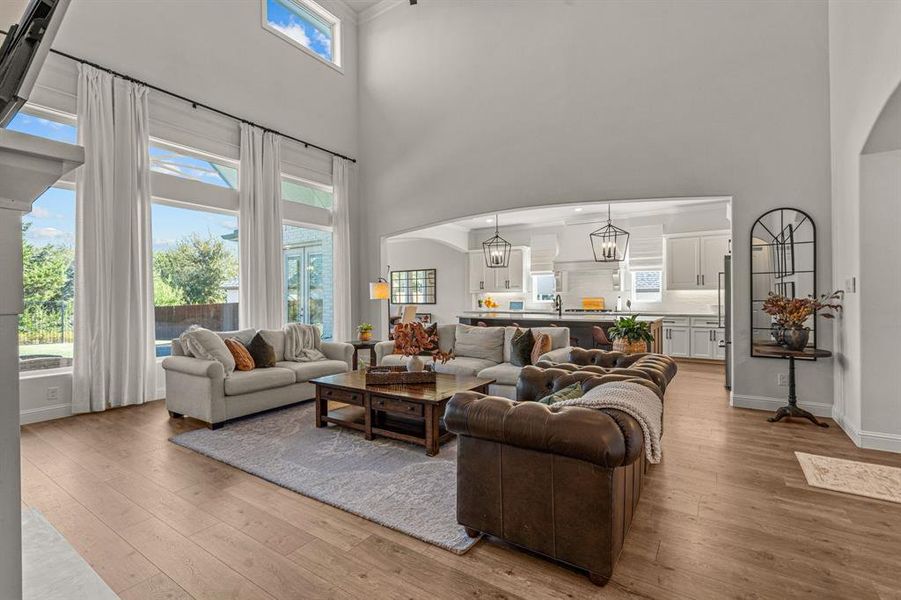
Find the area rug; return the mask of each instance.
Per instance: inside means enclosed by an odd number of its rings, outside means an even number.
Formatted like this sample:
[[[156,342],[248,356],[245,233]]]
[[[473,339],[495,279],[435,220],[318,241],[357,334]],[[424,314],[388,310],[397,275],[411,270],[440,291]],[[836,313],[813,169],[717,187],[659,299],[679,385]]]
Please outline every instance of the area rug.
[[[22,509],[23,583],[23,600],[68,600],[79,599],[102,600],[118,600],[119,596],[115,594],[69,543],[35,508]]]
[[[815,487],[898,503],[901,503],[901,468],[810,454],[799,452],[795,452],[808,484]]]
[[[315,428],[315,405],[307,403],[230,423],[217,430],[200,429],[174,436],[171,441],[301,494],[336,507],[458,554],[468,551],[478,541],[468,537],[456,520],[456,441],[441,445],[439,456],[427,457],[422,447],[380,438],[366,442],[361,432],[339,427]]]

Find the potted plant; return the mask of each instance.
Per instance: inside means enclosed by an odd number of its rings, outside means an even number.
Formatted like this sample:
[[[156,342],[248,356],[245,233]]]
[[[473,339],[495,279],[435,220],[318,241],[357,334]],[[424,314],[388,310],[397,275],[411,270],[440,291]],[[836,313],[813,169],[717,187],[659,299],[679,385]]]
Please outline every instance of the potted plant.
[[[625,317],[620,317],[608,331],[608,337],[613,340],[613,350],[629,354],[640,352],[647,352],[649,344],[653,342],[654,338],[650,330],[650,323],[645,321],[638,321],[638,314]]]
[[[396,351],[408,358],[407,369],[412,372],[417,372],[425,369],[425,363],[422,358],[423,354],[430,354],[434,362],[439,362],[443,364],[454,358],[453,353],[441,351],[438,347],[437,333],[430,334],[420,322],[399,324],[394,328],[394,338]]]
[[[371,323],[362,323],[357,326],[358,332],[358,336],[360,341],[370,341],[372,338],[372,331],[373,327]]]
[[[824,318],[834,319],[834,313],[842,310],[842,306],[839,302],[841,292],[837,291],[830,294],[825,294],[817,298],[810,296],[803,298],[790,298],[770,292],[762,307],[764,312],[773,317],[774,321],[781,330],[782,343],[790,350],[797,351],[802,351],[808,344],[810,329],[806,324],[811,317],[821,312]]]

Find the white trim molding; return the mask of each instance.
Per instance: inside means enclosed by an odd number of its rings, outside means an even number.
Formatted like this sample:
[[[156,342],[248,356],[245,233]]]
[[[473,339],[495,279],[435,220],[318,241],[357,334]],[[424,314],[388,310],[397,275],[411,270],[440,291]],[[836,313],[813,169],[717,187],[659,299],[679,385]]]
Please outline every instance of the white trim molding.
[[[786,398],[776,398],[760,396],[736,394],[731,395],[730,406],[738,408],[745,408],[770,412],[774,412],[779,408],[787,404]],[[801,402],[797,403],[799,407],[810,412],[815,416],[820,417],[827,417],[831,418],[833,415],[833,407],[831,403],[813,402]]]
[[[846,434],[856,446],[865,449],[869,449],[885,451],[896,453],[901,453],[901,435],[870,431],[858,430],[854,425],[835,410],[832,415],[833,419]]]
[[[71,402],[67,402],[46,406],[24,409],[20,410],[20,425],[24,425],[67,417],[73,415]]]

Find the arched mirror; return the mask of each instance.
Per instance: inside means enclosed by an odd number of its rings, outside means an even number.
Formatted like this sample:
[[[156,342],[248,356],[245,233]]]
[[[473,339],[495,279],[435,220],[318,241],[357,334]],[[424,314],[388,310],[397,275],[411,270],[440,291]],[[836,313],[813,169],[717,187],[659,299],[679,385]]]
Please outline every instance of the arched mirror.
[[[752,356],[765,357],[762,346],[779,343],[779,330],[772,317],[763,310],[763,305],[770,293],[792,298],[817,297],[816,280],[816,228],[811,218],[804,211],[788,208],[781,208],[766,212],[752,226],[750,247]],[[809,347],[816,348],[816,316],[809,319],[806,325],[810,328]]]

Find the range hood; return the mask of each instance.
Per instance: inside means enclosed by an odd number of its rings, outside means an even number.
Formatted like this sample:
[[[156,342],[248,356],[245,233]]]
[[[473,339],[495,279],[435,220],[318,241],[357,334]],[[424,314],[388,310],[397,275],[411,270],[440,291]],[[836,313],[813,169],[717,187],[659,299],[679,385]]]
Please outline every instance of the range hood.
[[[556,234],[549,234],[545,233],[541,234],[533,233],[531,237],[530,246],[531,265],[530,270],[530,274],[546,274],[551,273],[555,270],[554,261],[558,254],[559,248]]]

